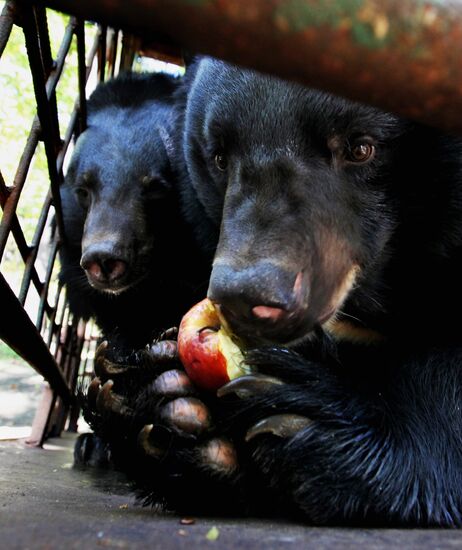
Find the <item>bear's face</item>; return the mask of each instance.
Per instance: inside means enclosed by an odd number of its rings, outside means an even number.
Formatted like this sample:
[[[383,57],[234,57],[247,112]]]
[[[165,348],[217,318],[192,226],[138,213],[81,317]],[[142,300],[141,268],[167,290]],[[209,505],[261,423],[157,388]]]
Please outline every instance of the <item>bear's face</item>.
[[[76,232],[75,239],[81,247],[80,265],[85,272],[89,284],[98,291],[117,294],[135,285],[146,276],[151,268],[156,235],[160,234],[158,226],[165,222],[165,212],[168,208],[171,194],[168,157],[160,137],[152,130],[156,128],[154,121],[146,122],[149,110],[144,109],[144,121],[135,122],[143,113],[136,110],[108,108],[91,115],[88,129],[79,137],[66,178],[62,193],[67,193],[75,206],[67,210],[80,218],[80,229],[74,221],[68,220],[67,227]]]
[[[402,131],[401,122],[391,115],[294,84],[230,66],[216,60],[204,59],[199,64],[189,92],[185,117],[184,147],[186,163],[196,196],[210,220],[221,227],[208,293],[233,329],[241,338],[261,343],[290,343],[305,337],[316,327],[332,319],[353,293],[360,292],[361,283],[385,261],[387,246],[395,224],[394,206],[388,189],[394,177],[389,168],[394,151],[393,144]]]

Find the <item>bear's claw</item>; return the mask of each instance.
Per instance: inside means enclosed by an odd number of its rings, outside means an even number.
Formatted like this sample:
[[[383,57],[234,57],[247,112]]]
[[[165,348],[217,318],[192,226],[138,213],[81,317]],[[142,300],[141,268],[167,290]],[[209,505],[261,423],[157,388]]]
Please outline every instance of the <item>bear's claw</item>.
[[[133,410],[127,406],[126,401],[123,397],[113,392],[112,390],[114,383],[112,380],[107,380],[101,388],[98,378],[94,380],[98,380],[98,385],[96,399],[96,410],[103,414],[107,414],[109,412],[124,416],[133,416]],[[93,393],[96,388],[96,383],[93,387]],[[94,399],[94,393],[91,398]]]
[[[168,329],[161,333],[157,341],[167,340],[176,339],[176,338],[178,334],[178,327],[175,326]]]
[[[167,429],[159,426],[154,426],[152,423],[144,426],[138,435],[138,446],[144,451],[146,455],[158,460],[162,459],[166,453],[166,448],[168,447],[169,443],[164,444],[165,435],[167,434],[170,436]]]
[[[89,407],[91,411],[95,411],[97,407],[96,403],[101,385],[101,380],[99,377],[95,377],[90,383],[87,390],[87,400]]]
[[[108,349],[108,341],[103,341],[98,347],[95,353],[94,370],[96,376],[105,381],[118,375],[127,373],[134,370],[141,371],[139,369],[150,370],[153,368],[159,369],[159,364],[174,362],[178,360],[177,344],[176,340],[164,340],[159,339],[133,355],[134,363],[130,365],[130,358],[123,362],[115,362],[107,358],[106,353]],[[175,327],[164,332],[161,336],[174,335],[177,329]]]
[[[232,380],[217,390],[217,396],[222,397],[232,393],[236,394],[239,398],[246,398],[266,392],[275,386],[283,385],[283,382],[277,378],[270,376],[254,373],[256,374],[245,375]]]
[[[271,434],[283,438],[288,438],[292,437],[302,430],[311,425],[312,421],[308,418],[304,416],[293,414],[281,414],[279,415],[273,415],[258,422],[249,429],[246,434],[245,439],[248,442],[255,437],[264,434]]]
[[[114,363],[107,359],[106,354],[108,346],[108,341],[104,340],[97,348],[95,353],[94,370],[97,377],[103,380],[110,378],[115,375],[123,373],[127,370],[128,366],[122,364]]]
[[[206,466],[223,475],[231,474],[237,470],[238,466],[237,456],[234,446],[228,439],[220,437],[221,438],[214,438],[197,447],[196,451],[199,462],[202,466]],[[162,460],[166,456],[172,440],[172,433],[165,427],[150,424],[143,427],[138,436],[138,444],[141,450],[148,456],[156,460]]]

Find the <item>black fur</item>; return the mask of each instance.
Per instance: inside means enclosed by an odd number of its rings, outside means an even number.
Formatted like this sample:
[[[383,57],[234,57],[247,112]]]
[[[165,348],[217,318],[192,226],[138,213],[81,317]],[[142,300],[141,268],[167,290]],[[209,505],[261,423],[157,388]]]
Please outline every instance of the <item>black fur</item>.
[[[462,341],[458,325],[451,317],[461,307],[462,183],[462,144],[460,140],[376,109],[205,58],[190,67],[179,94],[179,113],[174,141],[179,143],[175,163],[181,178],[183,212],[195,229],[198,242],[207,253],[217,249],[209,290],[235,332],[247,346],[247,360],[260,374],[270,374],[285,382],[262,394],[221,397],[200,394],[214,417],[214,428],[198,437],[183,437],[166,427],[165,457],[158,462],[140,454],[133,474],[148,502],[164,502],[171,508],[185,512],[226,512],[299,516],[312,523],[448,526],[462,526],[462,417]],[[145,424],[162,425],[163,398],[153,399],[147,388],[130,399],[137,419],[119,419],[128,442],[125,452],[136,453],[136,433]],[[205,440],[216,435],[229,437],[236,447],[239,469],[228,475],[208,468],[198,450]],[[310,418],[310,425],[289,438],[263,432],[246,443],[245,434],[257,421],[284,412]],[[373,150],[371,157],[360,163],[355,156]],[[256,311],[270,312],[269,320]]]
[[[120,356],[146,344],[161,331],[178,324],[184,311],[202,296],[207,280],[208,268],[201,257],[180,214],[175,175],[169,158],[173,154],[170,138],[175,91],[178,86],[178,79],[162,74],[143,74],[127,73],[98,86],[88,102],[88,128],[79,138],[61,191],[66,234],[67,238],[60,251],[61,265],[60,279],[66,286],[71,312],[85,319],[94,318],[104,334],[117,349]],[[92,287],[81,266],[83,237],[88,248],[96,243],[115,258],[122,257],[128,265],[124,291],[110,292]],[[107,237],[101,244],[101,232]]]
[[[299,352],[272,349],[256,352],[252,360],[260,371],[275,374],[287,383],[264,395],[236,401],[233,419],[226,415],[223,429],[233,432],[243,460],[258,477],[260,486],[270,490],[279,510],[292,509],[315,523],[366,523],[454,526],[462,525],[462,439],[461,435],[462,343],[459,324],[450,320],[461,307],[462,183],[462,141],[380,111],[206,58],[191,71],[189,92],[183,110],[183,176],[186,213],[198,229],[199,240],[221,230],[209,294],[227,305],[228,319],[238,335],[250,342],[285,343]],[[285,280],[267,277],[265,261],[276,261],[292,274],[308,271],[308,307],[297,313],[297,321],[266,323],[250,316],[245,301],[253,305],[271,300]],[[352,262],[360,266],[359,276],[342,301],[336,303],[336,318],[358,329],[372,329],[373,343],[353,343],[338,337],[335,327],[319,326],[318,316],[332,297],[337,279]],[[257,436],[244,451],[239,442],[252,422],[278,412],[299,413],[312,419],[312,425],[287,441],[271,435]],[[375,157],[363,164],[353,162],[350,151],[358,140],[375,146]],[[218,152],[227,158],[226,171],[219,171],[213,160]],[[262,506],[257,494],[246,499]]]

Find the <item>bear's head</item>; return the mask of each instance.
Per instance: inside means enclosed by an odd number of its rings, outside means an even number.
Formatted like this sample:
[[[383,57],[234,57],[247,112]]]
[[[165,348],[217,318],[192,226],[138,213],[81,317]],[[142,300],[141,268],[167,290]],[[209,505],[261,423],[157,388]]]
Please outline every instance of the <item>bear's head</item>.
[[[170,102],[156,97],[156,80],[146,78],[146,83],[135,75],[100,85],[90,99],[88,125],[77,141],[62,191],[65,217],[65,225],[70,241],[81,248],[80,264],[90,285],[100,292],[118,294],[132,287],[149,275],[156,260],[153,247],[159,247],[158,239],[167,232],[162,228],[168,225],[169,216],[177,207],[173,192],[171,167],[165,139],[172,108]],[[150,96],[144,93],[144,87],[151,85]]]
[[[259,343],[295,343],[306,337],[317,327],[325,326],[363,301],[371,309],[381,307],[369,297],[374,293],[361,294],[363,288],[373,286],[387,261],[389,244],[397,221],[397,207],[392,191],[394,174],[390,167],[400,163],[390,161],[397,153],[396,143],[403,134],[404,123],[393,115],[276,78],[239,68],[214,59],[204,58],[195,65],[190,82],[184,117],[183,149],[192,191],[211,227],[220,231],[208,293],[234,332],[243,339]]]

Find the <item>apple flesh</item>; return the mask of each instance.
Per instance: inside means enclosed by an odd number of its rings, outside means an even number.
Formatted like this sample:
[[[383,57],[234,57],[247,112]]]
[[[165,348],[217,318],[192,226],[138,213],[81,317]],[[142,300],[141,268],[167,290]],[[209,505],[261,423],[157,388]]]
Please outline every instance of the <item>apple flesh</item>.
[[[179,326],[178,339],[178,351],[180,359],[190,379],[200,388],[214,391],[233,379],[243,375],[249,373],[249,367],[245,365],[242,351],[232,339],[229,333],[221,322],[218,314],[212,302],[206,298],[191,308],[184,316]]]

